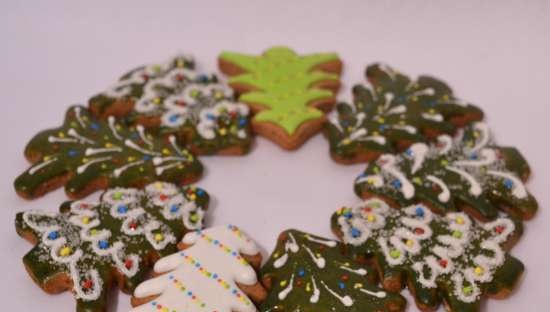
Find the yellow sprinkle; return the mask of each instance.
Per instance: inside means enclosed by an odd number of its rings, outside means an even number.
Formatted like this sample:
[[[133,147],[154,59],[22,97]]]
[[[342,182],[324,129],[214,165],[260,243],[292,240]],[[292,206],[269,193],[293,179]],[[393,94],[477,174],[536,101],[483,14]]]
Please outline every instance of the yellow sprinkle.
[[[367,219],[369,222],[373,222],[377,219],[376,218],[373,214],[369,214],[367,217]]]
[[[483,274],[484,273],[484,269],[482,267],[478,266],[477,266],[474,271],[475,274],[479,276]]]
[[[287,282],[288,281],[284,280],[280,282],[280,286],[282,287],[286,286]]]
[[[136,158],[134,156],[130,156],[127,158],[128,162],[133,162]]]
[[[97,234],[97,230],[96,229],[92,229],[90,232],[91,235],[93,236]]]
[[[372,135],[373,133],[373,136],[377,136],[380,134],[376,131],[373,131]]]
[[[157,241],[161,241],[165,238],[164,237],[161,233],[157,233],[156,235],[155,233],[154,239]]]
[[[162,151],[163,154],[165,155],[169,155],[170,153],[170,151],[166,148],[165,147]]]
[[[59,132],[58,135],[60,138],[64,138],[65,136],[66,135],[62,132]]]
[[[219,133],[221,134],[219,135],[225,136],[227,133],[227,129],[225,128],[220,128]]]
[[[361,288],[364,286],[360,283],[356,283],[355,285],[354,283],[354,288],[356,289]]]
[[[429,114],[433,114],[432,115],[436,113],[434,109],[432,108],[433,109],[429,109],[428,113],[429,111]]]
[[[82,219],[82,223],[84,224],[88,224],[90,222],[90,218],[88,216],[84,216]]]
[[[43,160],[46,161],[50,160],[51,158],[52,157],[47,155],[43,157]]]
[[[456,223],[461,225],[464,224],[464,219],[461,217],[457,217],[456,222]]]
[[[351,140],[347,138],[343,140],[342,139],[342,144],[345,145],[347,145],[351,143]]]
[[[87,158],[83,158],[82,161],[83,163],[87,163],[89,160]]]
[[[414,245],[414,241],[411,240],[407,240],[406,244],[408,245],[406,246],[412,247]]]
[[[196,195],[195,194],[191,194],[190,196],[189,194],[189,199],[194,201],[196,199]]]
[[[108,142],[106,144],[105,142],[105,147],[108,148],[109,148],[113,147],[113,144]]]
[[[63,257],[69,256],[70,255],[72,251],[70,247],[66,246],[64,247],[59,251],[59,255]]]

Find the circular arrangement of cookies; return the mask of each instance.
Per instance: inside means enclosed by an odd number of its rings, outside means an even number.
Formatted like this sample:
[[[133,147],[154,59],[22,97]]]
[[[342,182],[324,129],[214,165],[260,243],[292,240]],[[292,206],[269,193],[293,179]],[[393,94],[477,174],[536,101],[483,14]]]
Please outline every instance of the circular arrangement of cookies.
[[[30,210],[18,213],[15,222],[17,233],[35,246],[22,259],[29,276],[47,293],[73,292],[78,312],[105,312],[113,286],[132,295],[133,312],[332,312],[405,311],[408,302],[399,293],[406,287],[420,310],[432,311],[443,305],[450,312],[479,311],[484,297],[503,299],[512,293],[525,268],[520,260],[508,253],[523,233],[523,221],[533,218],[539,206],[524,184],[531,170],[519,150],[495,143],[481,109],[457,97],[446,83],[429,75],[412,78],[384,64],[372,64],[365,69],[367,83],[353,86],[353,103],[336,103],[343,63],[335,52],[301,55],[286,47],[273,47],[256,56],[224,51],[218,57],[219,70],[228,77],[228,86],[218,80],[217,75],[196,72],[194,58],[181,54],[157,64],[140,66],[122,75],[114,84],[90,98],[86,106],[70,106],[61,125],[35,134],[23,152],[32,165],[13,182],[18,195],[32,200],[63,186],[70,201],[61,204],[58,213]],[[204,169],[199,159],[208,155],[242,155],[250,152],[256,134],[265,137],[286,150],[296,149],[320,131],[325,135],[332,158],[341,164],[364,163],[366,169],[353,181],[358,203],[336,208],[330,220],[314,220],[331,226],[337,240],[292,229],[281,232],[272,255],[264,262],[257,244],[235,224],[204,228],[211,194],[191,184],[199,179]],[[103,192],[98,202],[82,199],[98,190]]]

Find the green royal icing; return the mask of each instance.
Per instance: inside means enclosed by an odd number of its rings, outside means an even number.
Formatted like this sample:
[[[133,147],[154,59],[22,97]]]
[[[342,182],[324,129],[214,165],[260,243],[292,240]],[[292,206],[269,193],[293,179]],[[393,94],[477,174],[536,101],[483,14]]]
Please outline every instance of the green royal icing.
[[[338,81],[340,76],[313,69],[317,66],[330,62],[338,61],[338,56],[333,53],[325,53],[300,56],[290,49],[283,47],[273,47],[260,56],[254,56],[229,52],[223,52],[220,56],[220,60],[230,63],[242,69],[244,73],[229,78],[229,85],[245,85],[254,89],[240,96],[239,100],[247,103],[258,104],[266,108],[254,116],[254,120],[260,122],[272,122],[284,129],[289,136],[293,135],[299,126],[310,120],[315,120],[323,117],[323,112],[310,106],[311,102],[327,99],[335,95],[330,91],[312,87],[313,84],[324,81]]]
[[[115,277],[120,276],[124,281],[120,286],[123,291],[131,293],[139,283],[147,278],[154,259],[168,255],[176,251],[176,245],[184,234],[190,231],[202,228],[204,211],[209,204],[209,196],[204,190],[193,187],[180,188],[172,184],[157,182],[147,186],[144,190],[117,188],[109,190],[102,195],[99,203],[81,201],[67,202],[60,206],[60,213],[52,213],[40,211],[30,211],[18,213],[16,219],[16,229],[19,234],[35,243],[33,249],[24,256],[23,261],[29,272],[37,283],[46,290],[51,291],[51,283],[57,283],[57,289],[67,284],[56,281],[60,274],[66,276],[73,285],[78,312],[97,312],[106,310],[109,288]]]
[[[537,201],[527,190],[523,182],[528,176],[530,172],[528,164],[519,152],[514,148],[497,146],[492,141],[488,126],[483,123],[473,123],[457,133],[455,137],[444,135],[438,137],[437,142],[432,144],[418,143],[411,145],[404,153],[396,155],[386,154],[379,157],[377,161],[369,165],[366,169],[355,181],[355,191],[361,198],[375,195],[388,199],[400,206],[407,206],[420,201],[426,203],[435,211],[442,213],[464,209],[475,217],[484,220],[497,218],[500,208],[527,220],[535,215],[538,207]]]
[[[180,143],[198,154],[215,154],[231,148],[239,147],[241,154],[249,151],[252,139],[249,127],[249,110],[242,104],[236,103],[231,89],[219,83],[217,77],[195,73],[193,61],[188,57],[179,55],[162,64],[143,66],[131,71],[123,76],[115,85],[90,99],[89,106],[92,113],[103,117],[108,112],[116,113],[118,118],[122,118],[130,124],[143,124],[161,135],[176,135]],[[132,102],[131,106],[122,108],[120,103]]]
[[[388,293],[375,286],[376,275],[372,269],[350,262],[350,258],[341,255],[341,243],[294,230],[287,230],[281,234],[273,253],[261,270],[260,274],[269,290],[268,298],[259,306],[261,312],[276,311],[326,312],[339,311],[403,311],[406,304],[404,298],[397,294]]]
[[[82,197],[98,189],[97,181],[107,182],[107,187],[120,186],[140,186],[159,180],[178,184],[195,180],[202,174],[202,166],[196,158],[186,150],[178,147],[174,139],[165,139],[155,138],[138,127],[126,127],[111,118],[107,121],[95,120],[84,107],[72,106],[67,112],[64,124],[58,128],[40,132],[26,145],[25,154],[34,164],[15,180],[15,188],[19,194],[31,198],[41,195],[41,187],[56,179],[64,179],[66,192],[72,197]]]
[[[417,79],[413,80],[388,66],[380,64],[374,64],[367,67],[366,76],[371,85],[371,89],[361,85],[353,86],[353,103],[338,103],[337,108],[338,114],[326,124],[326,132],[329,140],[331,153],[342,160],[362,161],[375,159],[380,153],[393,152],[413,143],[425,141],[428,135],[431,139],[437,134],[452,134],[457,128],[469,122],[483,119],[483,112],[475,106],[465,103],[454,96],[452,91],[443,81],[427,76],[421,76]],[[370,153],[370,157],[359,157]]]
[[[465,214],[460,212],[449,213],[444,216],[434,215],[425,205],[414,205],[397,209],[391,208],[380,199],[370,199],[356,206],[339,209],[332,217],[332,228],[346,245],[346,250],[349,256],[360,261],[371,261],[376,264],[384,286],[388,291],[399,292],[404,285],[408,286],[418,306],[423,310],[436,310],[443,299],[450,312],[478,312],[483,295],[507,294],[513,289],[523,273],[524,267],[520,261],[507,254],[503,246],[519,237],[522,233],[522,224],[518,220],[504,217],[485,224],[476,222]]]

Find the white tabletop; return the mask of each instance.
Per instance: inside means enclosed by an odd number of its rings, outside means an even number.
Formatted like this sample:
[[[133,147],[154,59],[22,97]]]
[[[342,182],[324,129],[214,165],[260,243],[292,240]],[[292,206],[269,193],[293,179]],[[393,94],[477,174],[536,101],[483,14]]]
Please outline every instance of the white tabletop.
[[[21,153],[26,143],[37,131],[60,124],[68,104],[87,102],[88,97],[109,85],[123,72],[139,64],[163,60],[178,51],[194,54],[200,68],[206,71],[216,71],[216,56],[223,50],[259,53],[271,45],[284,44],[303,52],[337,51],[345,63],[344,86],[339,99],[350,100],[350,86],[364,80],[363,73],[366,64],[382,60],[411,75],[426,73],[442,78],[452,86],[458,96],[477,104],[483,109],[499,144],[517,147],[529,161],[534,174],[527,187],[538,198],[541,209],[535,219],[527,223],[525,234],[512,253],[525,263],[527,270],[519,290],[511,298],[502,301],[488,300],[485,311],[546,311],[548,305],[550,217],[548,210],[550,195],[549,165],[550,103],[548,73],[550,69],[550,5],[548,1],[447,1],[408,1],[402,4],[391,1],[297,1],[226,1],[224,5],[205,0],[191,2],[127,1],[88,2],[88,7],[75,2],[37,1],[1,1],[0,6],[0,88],[4,110],[0,125],[4,154],[1,164],[1,197],[0,262],[5,275],[0,281],[1,311],[74,311],[74,303],[71,294],[51,296],[44,293],[28,278],[20,259],[32,247],[16,235],[13,224],[15,212],[33,208],[54,211],[66,198],[60,190],[31,202],[20,199],[13,190],[13,179],[28,166]],[[357,200],[352,189],[353,180],[363,167],[338,165],[329,159],[327,141],[319,134],[296,152],[286,152],[265,139],[258,139],[252,153],[245,157],[203,157],[207,172],[198,184],[213,194],[215,200],[209,215],[209,225],[230,223],[239,225],[263,246],[265,255],[274,247],[278,233],[291,227],[330,237],[329,218],[334,209]],[[128,311],[130,297],[114,292],[110,311]],[[408,311],[418,311],[411,300]]]

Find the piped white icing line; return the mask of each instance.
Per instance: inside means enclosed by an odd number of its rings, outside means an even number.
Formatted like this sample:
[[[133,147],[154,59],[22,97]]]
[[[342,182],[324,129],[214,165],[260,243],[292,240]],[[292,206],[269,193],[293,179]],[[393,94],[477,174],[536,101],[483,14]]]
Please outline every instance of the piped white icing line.
[[[140,306],[131,311],[138,312],[157,311],[157,304],[170,310],[194,312],[202,311],[206,308],[210,311],[228,312],[232,311],[255,312],[256,308],[241,290],[237,287],[237,283],[245,285],[254,285],[257,281],[256,274],[252,267],[239,254],[256,255],[259,251],[258,247],[243,233],[234,226],[222,226],[189,233],[182,240],[183,244],[190,245],[187,249],[161,259],[155,264],[155,272],[164,274],[142,283],[135,289],[134,296],[141,298],[152,296],[158,296],[154,301]],[[193,299],[180,289],[178,282],[190,285],[186,291],[190,291],[205,304],[204,308],[193,304]],[[216,278],[206,276],[205,272],[210,272],[209,276],[216,276]],[[222,283],[217,281],[222,279]]]
[[[527,198],[528,194],[526,188],[524,184],[519,178],[514,175],[510,173],[497,171],[493,170],[489,170],[488,169],[487,174],[512,181],[512,195],[519,199]]]
[[[329,287],[330,286],[327,286],[325,282],[321,280],[320,282],[325,288],[328,292],[341,302],[344,306],[348,307],[353,305],[354,302],[352,298],[348,295],[340,296],[342,295],[340,295]]]
[[[28,170],[28,174],[32,175],[41,169],[46,167],[52,164],[56,161],[57,161],[57,158],[51,158],[51,159],[41,162],[35,165]]]
[[[438,195],[438,200],[442,202],[442,203],[446,203],[449,201],[450,197],[450,191],[446,184],[439,178],[433,175],[428,175],[427,174],[426,179],[435,184],[440,188],[441,188],[441,191]]]

